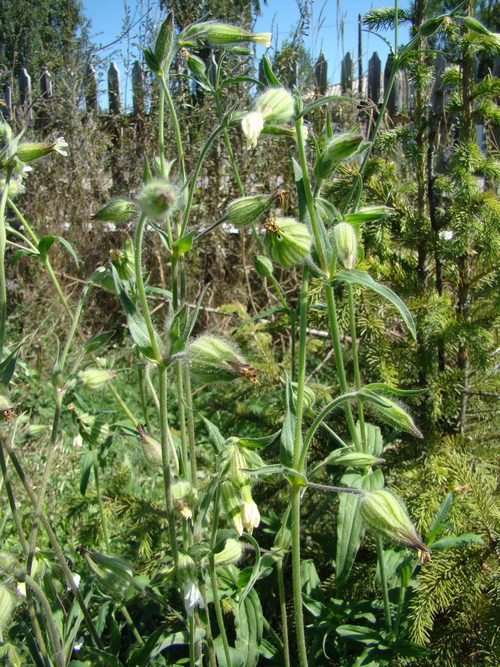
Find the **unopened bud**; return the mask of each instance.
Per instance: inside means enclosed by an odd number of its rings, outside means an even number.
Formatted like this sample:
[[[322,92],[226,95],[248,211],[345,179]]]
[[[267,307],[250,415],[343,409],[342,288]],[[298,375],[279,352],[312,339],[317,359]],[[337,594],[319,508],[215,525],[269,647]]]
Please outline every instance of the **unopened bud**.
[[[63,156],[67,156],[67,152],[66,149],[68,145],[64,138],[61,137],[50,143],[24,143],[19,145],[17,149],[17,157],[23,162],[31,162],[47,155],[53,152],[56,152]]]
[[[234,527],[238,535],[241,536],[243,532],[243,526],[240,505],[240,500],[232,483],[228,481],[224,481],[221,486],[221,499],[224,510]]]
[[[354,224],[359,224],[374,221],[386,216],[391,215],[394,211],[392,208],[381,205],[374,205],[372,206],[362,207],[354,213],[345,214],[345,221]]]
[[[249,484],[249,476],[241,470],[248,467],[245,459],[238,446],[229,446],[228,457],[230,461],[229,468],[229,476],[231,482],[236,489],[241,488]]]
[[[78,373],[78,380],[83,386],[89,389],[96,390],[102,388],[113,379],[117,372],[96,368],[88,368]]]
[[[386,489],[379,489],[364,494],[361,500],[361,515],[370,528],[375,531],[417,550],[422,561],[430,560],[430,549],[421,541],[401,499],[397,495]]]
[[[244,29],[228,24],[213,22],[204,24],[203,30],[199,36],[204,37],[215,46],[221,46],[250,41],[254,43],[258,43],[266,47],[270,47],[271,33],[253,33]]]
[[[110,258],[111,262],[117,271],[119,276],[123,280],[128,280],[135,277],[135,262],[133,245],[131,240],[127,238],[124,243],[122,250],[116,249],[110,249]]]
[[[226,216],[235,226],[240,227],[250,224],[258,219],[270,206],[274,198],[269,195],[254,195],[237,199],[231,202],[227,209]]]
[[[11,618],[12,613],[14,609],[14,599],[12,594],[8,588],[4,584],[0,584],[0,630],[3,631],[8,624]]]
[[[256,255],[253,260],[254,265],[255,269],[260,276],[266,278],[270,277],[273,273],[273,265],[271,260],[267,257],[263,255]]]
[[[417,437],[423,438],[423,434],[421,432],[416,426],[412,418],[404,408],[404,407],[395,401],[384,396],[383,399],[389,405],[385,406],[380,405],[377,403],[373,403],[373,407],[383,420],[389,424],[396,427],[413,434]]]
[[[151,465],[160,466],[163,464],[161,445],[157,440],[147,433],[143,427],[139,424],[137,428],[141,442],[144,457]]]
[[[321,154],[317,159],[314,168],[314,174],[317,179],[324,180],[330,177],[339,163],[356,155],[364,148],[365,143],[362,135],[354,132],[345,132],[331,139],[327,144]]]
[[[350,270],[355,266],[357,255],[357,241],[356,232],[353,226],[347,222],[340,222],[333,228],[333,235],[336,253],[338,257],[345,269]]]
[[[466,16],[463,19],[463,24],[467,29],[472,31],[483,35],[490,36],[493,34],[481,23],[472,17]]]
[[[430,18],[422,23],[419,29],[419,34],[423,37],[429,37],[435,33],[441,26],[444,20],[445,16],[437,16],[439,17]]]
[[[102,221],[108,221],[112,222],[125,223],[129,221],[137,215],[137,210],[132,202],[123,198],[116,198],[109,202],[92,216],[91,220]]]
[[[223,550],[214,554],[214,561],[216,566],[219,566],[231,564],[235,564],[242,559],[243,548],[241,542],[232,538],[226,540]]]
[[[237,349],[222,339],[212,336],[204,335],[194,340],[187,348],[186,357],[193,372],[202,382],[217,382],[233,380],[239,376],[244,377],[254,384],[258,384],[256,370],[249,365]]]
[[[266,233],[264,241],[272,260],[284,267],[288,267],[299,264],[303,261],[305,257],[310,251],[312,240],[306,226],[292,218],[274,218],[269,220],[265,223]]]
[[[344,453],[340,452],[337,455],[328,456],[328,463],[334,465],[339,465],[347,467],[371,467],[380,464],[385,463],[385,460],[376,457],[368,453],[349,451]],[[337,454],[337,452],[333,453]]]
[[[178,570],[179,578],[184,585],[185,583],[195,581],[197,577],[197,570],[196,565],[192,557],[186,554],[179,554],[178,563]]]
[[[174,188],[170,182],[160,179],[156,179],[145,184],[139,197],[139,202],[142,212],[149,218],[153,220],[165,218],[172,210],[175,206],[177,201],[177,196]]]

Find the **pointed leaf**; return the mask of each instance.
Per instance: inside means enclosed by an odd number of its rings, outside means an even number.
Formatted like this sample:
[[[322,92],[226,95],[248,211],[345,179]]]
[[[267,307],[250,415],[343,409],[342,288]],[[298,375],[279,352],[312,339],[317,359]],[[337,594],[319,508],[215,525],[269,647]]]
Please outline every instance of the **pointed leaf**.
[[[480,536],[473,534],[464,534],[457,536],[446,536],[432,543],[432,550],[442,550],[473,543],[478,544],[482,546],[486,546],[485,542]]]
[[[345,102],[352,104],[356,101],[352,98],[350,98],[336,95],[332,95],[319,98],[304,107],[300,113],[298,117],[304,116],[308,114],[316,108],[323,105],[332,103]]]
[[[353,269],[348,271],[339,271],[331,282],[332,284],[345,282],[351,285],[358,285],[374,291],[385,298],[397,308],[414,339],[416,340],[416,330],[413,318],[409,310],[402,300],[389,288],[375,281],[367,272],[357,269]]]
[[[48,252],[57,238],[57,236],[47,235],[42,237],[39,241],[38,246],[38,250],[42,259],[46,258]]]
[[[90,476],[93,466],[97,459],[97,454],[93,451],[88,451],[83,454],[81,458],[80,469],[80,492],[82,496],[85,496],[89,481]]]
[[[192,248],[193,244],[193,240],[195,235],[195,231],[193,230],[176,241],[174,243],[172,249],[173,257],[176,258],[188,252]]]
[[[273,72],[270,60],[267,54],[265,54],[262,60],[264,74],[266,78],[269,85],[272,86],[281,87],[281,84]]]
[[[14,349],[0,364],[0,383],[2,387],[6,390],[7,389],[15,371],[15,369],[20,350],[24,342],[23,339]]]
[[[66,248],[73,258],[75,262],[77,267],[79,267],[79,262],[78,257],[72,245],[64,237],[58,236],[57,238],[63,245]]]
[[[280,443],[280,461],[283,465],[288,466],[292,465],[294,450],[294,442],[296,427],[296,416],[291,382],[289,377],[287,376],[285,391],[285,399],[286,409],[285,416],[281,432]]]

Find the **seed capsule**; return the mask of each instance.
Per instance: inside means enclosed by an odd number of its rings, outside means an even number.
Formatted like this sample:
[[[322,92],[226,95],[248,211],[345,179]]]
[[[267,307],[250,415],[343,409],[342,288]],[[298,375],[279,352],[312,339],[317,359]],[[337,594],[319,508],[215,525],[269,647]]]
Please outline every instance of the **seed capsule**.
[[[125,223],[129,221],[138,214],[133,202],[123,198],[117,198],[110,201],[92,216],[92,220],[101,221],[108,221],[112,222]]]
[[[350,158],[359,153],[364,141],[362,135],[354,132],[346,132],[332,138],[317,159],[314,168],[314,174],[317,179],[324,180],[330,177],[339,163]]]
[[[335,245],[335,249],[338,257],[345,269],[350,270],[354,267],[357,257],[357,239],[355,230],[353,226],[346,222],[340,222],[333,228],[333,236]]]
[[[214,561],[216,566],[219,566],[231,564],[235,564],[242,559],[243,548],[241,542],[232,538],[226,540],[223,550],[214,554]]]
[[[194,340],[187,348],[186,357],[194,374],[203,382],[217,382],[234,380],[239,376],[244,377],[254,384],[258,384],[257,377],[257,371],[248,364],[239,351],[222,339],[212,336],[204,335]]]
[[[271,276],[273,273],[273,268],[272,261],[267,257],[263,255],[256,255],[253,260],[254,266],[256,270],[259,275],[266,278]]]
[[[407,546],[418,550],[420,559],[424,562],[430,559],[430,549],[420,539],[408,515],[402,500],[395,494],[386,489],[380,489],[370,492],[366,492],[363,496],[361,502],[361,515],[371,529],[397,541],[401,542]]]
[[[144,458],[145,458],[147,462],[155,466],[161,466],[163,462],[161,447],[161,445],[158,441],[145,431],[144,427],[140,423],[137,427],[138,433],[141,441]]]
[[[264,241],[272,260],[284,267],[288,267],[299,264],[303,261],[305,257],[310,251],[312,240],[306,226],[292,218],[274,218],[267,221],[264,225],[267,231]]]
[[[252,195],[254,196],[243,197],[233,201],[228,205],[226,216],[235,226],[240,227],[250,224],[258,219],[270,206],[274,197],[267,195]]]

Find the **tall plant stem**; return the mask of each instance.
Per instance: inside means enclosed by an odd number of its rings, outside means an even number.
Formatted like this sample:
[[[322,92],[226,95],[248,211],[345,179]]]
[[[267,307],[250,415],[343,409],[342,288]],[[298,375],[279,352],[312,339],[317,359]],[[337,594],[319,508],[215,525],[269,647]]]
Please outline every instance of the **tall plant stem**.
[[[160,77],[161,88],[164,94],[165,100],[169,109],[170,114],[174,131],[178,157],[181,183],[182,188],[186,181],[185,158],[179,123],[173,100],[168,87],[166,76]],[[164,105],[160,104],[161,108]],[[164,143],[163,145],[163,152],[164,150]]]
[[[325,292],[327,303],[328,317],[330,333],[332,339],[332,343],[335,351],[335,359],[339,383],[342,394],[348,394],[348,389],[341,346],[333,287],[330,285],[325,285]],[[360,451],[360,445],[350,404],[346,403],[345,409],[346,417],[350,433],[354,444],[357,451]]]
[[[17,507],[8,472],[5,458],[3,448],[0,446],[0,467],[11,512],[16,528],[19,539],[25,556],[28,556],[29,550],[29,546],[26,539]]]
[[[218,591],[218,587],[214,556],[214,550],[216,542],[219,518],[219,512],[221,500],[220,480],[216,492],[214,501],[213,520],[211,537],[210,542],[209,569],[210,579],[213,599],[217,622],[223,646],[225,656],[228,667],[232,664],[227,636]]]
[[[284,579],[283,562],[281,558],[277,563],[277,568],[278,586],[281,620],[282,624],[283,646],[284,655],[283,656],[283,661],[284,667],[290,667],[290,653],[289,646],[288,625],[286,603]]]
[[[348,289],[349,315],[350,330],[352,345],[353,368],[354,372],[355,387],[358,392],[361,388],[361,379],[359,363],[355,313],[354,291],[353,286],[349,284]],[[361,448],[363,452],[367,452],[368,445],[366,437],[365,428],[364,413],[362,401],[358,399],[357,406],[361,437]]]
[[[3,359],[6,331],[7,307],[6,277],[5,268],[6,234],[5,212],[8,195],[9,186],[12,170],[7,168],[2,194],[0,200],[0,363]]]
[[[197,486],[197,466],[196,459],[195,436],[194,411],[191,386],[191,380],[188,367],[183,364],[184,381],[187,415],[188,436],[191,483],[196,490]]]
[[[307,657],[302,602],[300,537],[300,522],[301,488],[300,482],[293,480],[291,487],[291,519],[292,541],[292,573],[294,612],[298,653],[301,667],[307,667]],[[298,374],[296,402],[296,423],[293,454],[293,467],[301,473],[306,466],[305,461],[299,469],[302,439],[302,426],[306,361],[307,323],[308,307],[307,303],[308,285],[308,268],[304,265],[301,291],[299,299],[299,310],[300,316],[299,339]]]
[[[43,590],[33,578],[26,574],[23,578],[27,585],[33,592],[39,601],[43,612],[44,619],[47,624],[48,632],[54,652],[55,663],[61,667],[65,667],[66,663],[58,631],[52,612],[49,602]]]
[[[167,369],[160,365],[158,368],[159,378],[160,421],[162,463],[164,490],[170,542],[173,557],[177,573],[178,559],[178,554],[173,501],[172,494],[172,480],[170,464],[169,435],[169,431],[167,405],[167,390],[168,386],[167,375]]]
[[[383,544],[382,537],[378,535],[376,537],[376,549],[379,568],[382,592],[384,608],[386,630],[390,631],[392,626],[391,614],[386,573],[385,566]]]
[[[309,214],[316,249],[320,262],[320,268],[327,274],[327,265],[321,241],[316,215],[313,196],[310,183],[304,142],[302,132],[302,119],[297,119],[295,123],[296,137],[297,135],[296,143],[298,150],[307,207]]]
[[[93,638],[96,645],[99,649],[104,650],[104,646],[94,625],[91,617],[81,593],[76,584],[67,563],[66,557],[61,548],[54,532],[47,518],[41,510],[39,516],[41,522],[44,527],[52,547],[68,584],[75,596],[82,612],[87,626]],[[19,478],[22,483],[31,502],[35,507],[36,503],[36,496],[14,451],[5,438],[0,437],[0,445],[6,450]]]

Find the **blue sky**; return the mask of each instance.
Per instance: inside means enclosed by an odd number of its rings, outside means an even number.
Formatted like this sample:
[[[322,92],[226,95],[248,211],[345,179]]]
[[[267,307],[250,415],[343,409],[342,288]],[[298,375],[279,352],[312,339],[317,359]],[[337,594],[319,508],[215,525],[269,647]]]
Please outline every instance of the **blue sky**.
[[[309,33],[304,40],[305,46],[315,59],[322,49],[328,62],[328,78],[330,83],[338,83],[340,79],[340,63],[348,50],[356,63],[358,48],[358,16],[373,7],[381,7],[393,4],[388,0],[339,0],[339,8],[336,0],[315,1],[312,5]],[[125,32],[125,17],[129,16],[129,22],[132,26],[127,35],[109,47],[98,52],[103,56],[112,56],[123,73],[123,94],[129,96],[125,72],[127,59],[132,61],[137,55],[137,43],[142,42],[143,30],[141,19],[150,7],[149,16],[152,21],[161,19],[155,0],[83,0],[84,9],[91,22],[91,38],[99,46],[105,46],[114,42]],[[290,35],[298,21],[299,11],[295,0],[268,0],[267,7],[261,0],[262,14],[257,20],[255,27],[256,32],[273,32],[272,48],[278,46]],[[376,35],[362,32],[363,68],[366,73],[371,54],[376,50],[384,64],[389,51],[388,46]],[[400,30],[400,43],[408,39],[407,30]],[[384,37],[393,43],[394,37],[392,33],[384,33]],[[400,0],[400,6],[407,7],[410,0]],[[258,47],[257,56],[263,55],[264,50]],[[355,64],[355,76],[357,73],[357,64]]]

